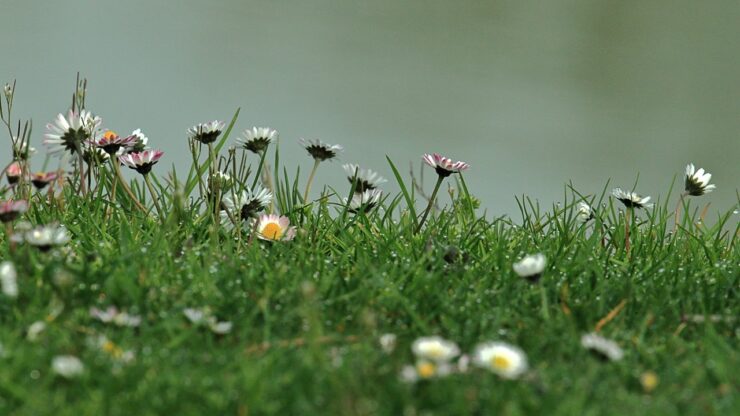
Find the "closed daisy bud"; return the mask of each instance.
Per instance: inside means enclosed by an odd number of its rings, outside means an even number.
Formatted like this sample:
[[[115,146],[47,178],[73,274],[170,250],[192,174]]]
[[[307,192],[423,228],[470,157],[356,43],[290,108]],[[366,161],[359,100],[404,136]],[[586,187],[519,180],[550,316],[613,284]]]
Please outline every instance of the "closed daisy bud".
[[[269,215],[261,215],[258,220],[256,226],[257,237],[263,240],[272,241],[290,241],[295,237],[296,227],[290,227],[290,221],[288,217],[271,214]]]
[[[460,351],[458,347],[454,342],[446,340],[438,336],[432,336],[430,337],[423,337],[415,340],[412,346],[412,351],[417,358],[437,362],[448,362],[458,355],[459,355]]]
[[[594,218],[594,214],[593,210],[590,205],[585,202],[579,202],[577,206],[577,213],[576,217],[579,222],[584,223],[589,221]]]
[[[304,139],[300,139],[300,142],[307,151],[315,160],[320,161],[330,160],[336,158],[343,148],[339,145],[331,145],[323,142],[317,139],[312,139],[308,140]]]
[[[469,164],[461,161],[454,161],[434,152],[433,154],[425,154],[422,158],[426,164],[434,168],[438,175],[442,177],[446,177],[452,174],[461,172],[469,168]]]
[[[500,376],[507,379],[514,379],[518,378],[527,370],[528,366],[526,356],[523,351],[516,347],[502,342],[490,342],[479,345],[475,351],[473,361],[479,367],[487,369]]]
[[[6,168],[5,174],[9,184],[12,185],[17,184],[20,179],[23,173],[21,165],[17,162],[13,162]]]
[[[215,142],[218,137],[226,125],[223,121],[214,120],[206,123],[200,123],[192,127],[187,131],[189,138],[190,138],[205,144]]]
[[[14,266],[12,262],[8,261],[3,261],[5,262],[0,263],[0,285],[2,289],[3,294],[11,298],[16,298],[18,295],[17,274]]]
[[[713,184],[709,184],[712,175],[701,168],[697,170],[693,164],[689,164],[686,168],[685,185],[685,191],[687,195],[696,196],[700,196],[712,191],[717,187]]]
[[[637,194],[633,192],[629,192],[625,191],[620,188],[616,188],[612,191],[612,195],[621,202],[628,208],[650,208],[654,205],[649,202],[651,198],[650,196],[644,197]]]
[[[607,359],[611,361],[617,361],[621,360],[624,354],[623,351],[616,342],[603,337],[595,333],[590,333],[582,336],[581,341],[581,345],[586,349],[594,353],[599,357],[603,359]]]
[[[528,280],[532,283],[538,282],[546,266],[546,257],[540,253],[538,254],[525,256],[521,261],[513,264],[513,269],[517,275]]]

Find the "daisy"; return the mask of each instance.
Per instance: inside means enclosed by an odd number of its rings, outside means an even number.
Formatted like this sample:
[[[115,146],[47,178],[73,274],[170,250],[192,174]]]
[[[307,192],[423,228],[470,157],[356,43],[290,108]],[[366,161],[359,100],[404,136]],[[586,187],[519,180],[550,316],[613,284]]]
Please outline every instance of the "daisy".
[[[41,190],[43,189],[58,178],[58,174],[55,172],[38,172],[31,175],[30,179],[32,183],[36,189]]]
[[[43,136],[45,137],[44,144],[50,147],[49,153],[58,153],[66,150],[73,154],[80,149],[81,144],[89,140],[95,136],[102,121],[99,117],[93,116],[88,110],[77,111],[69,110],[66,117],[60,113],[53,123],[47,124],[47,133]]]
[[[253,127],[250,129],[246,129],[242,134],[242,138],[237,139],[237,143],[246,149],[256,154],[258,154],[267,150],[268,146],[278,138],[278,132],[275,130],[268,127]]]
[[[36,153],[36,148],[29,146],[28,140],[19,139],[18,137],[14,136],[12,138],[13,156],[15,159],[26,160],[31,156]]]
[[[41,251],[49,251],[52,247],[64,245],[71,240],[65,226],[51,225],[39,226],[25,233],[24,240],[29,244],[36,247]]]
[[[361,193],[367,190],[372,190],[378,188],[379,186],[388,181],[377,173],[369,169],[361,169],[357,164],[346,164],[342,166],[347,175],[347,177],[350,183],[356,183],[355,193]]]
[[[231,332],[233,325],[230,321],[218,321],[215,316],[213,316],[209,308],[205,308],[187,308],[183,310],[183,313],[190,322],[195,325],[205,325],[214,333],[221,335]]]
[[[52,361],[52,370],[57,374],[65,378],[70,379],[78,377],[82,375],[84,371],[84,366],[80,359],[71,355],[55,356]]]
[[[0,222],[7,223],[13,221],[28,210],[28,202],[24,200],[9,200],[5,201],[0,201]]]
[[[397,342],[397,336],[392,333],[385,333],[379,337],[379,343],[383,352],[387,354],[391,354],[395,349]]]
[[[136,129],[129,135],[135,138],[135,142],[131,147],[125,150],[132,152],[141,152],[148,149],[147,145],[148,143],[148,138],[140,129]]]
[[[225,196],[222,201],[225,209],[233,215],[237,216],[245,222],[253,218],[257,218],[260,212],[264,211],[271,203],[274,195],[268,190],[258,186],[253,190],[248,187],[239,193]]]
[[[593,210],[590,205],[582,201],[577,204],[577,212],[576,217],[578,221],[582,223],[586,223],[594,218],[594,214]]]
[[[528,368],[527,359],[525,353],[517,347],[501,342],[489,342],[477,346],[474,353],[473,362],[480,367],[489,370],[503,378],[510,379],[515,379],[520,377]]]
[[[701,168],[697,170],[693,164],[689,164],[686,168],[685,187],[685,194],[692,196],[700,196],[712,191],[717,187],[713,184],[709,184],[712,175]]]
[[[458,173],[469,168],[469,164],[459,161],[454,162],[450,159],[442,156],[436,153],[430,154],[425,154],[422,158],[426,164],[434,168],[438,175],[442,177],[447,177],[454,173]]]
[[[271,214],[268,215],[264,214],[258,218],[256,226],[257,237],[263,240],[272,241],[289,241],[294,239],[296,231],[296,227],[290,227],[290,221],[288,217]]]
[[[46,323],[43,321],[36,321],[31,324],[27,330],[26,336],[29,341],[34,342],[38,340],[42,332],[44,332],[46,328]]]
[[[414,383],[420,380],[428,380],[434,378],[440,378],[449,375],[453,372],[453,368],[448,362],[438,362],[427,360],[418,360],[415,365],[405,366],[401,373],[401,380],[408,383]]]
[[[652,198],[649,196],[643,197],[633,192],[626,192],[620,188],[616,188],[612,190],[612,195],[621,202],[628,208],[650,208],[654,205],[648,201]]]
[[[343,149],[341,145],[333,145],[325,143],[323,141],[316,139],[311,139],[307,140],[303,138],[299,140],[301,144],[316,161],[321,161],[330,160],[336,158]]]
[[[95,318],[104,323],[113,323],[118,326],[125,327],[136,327],[140,325],[141,321],[141,316],[131,315],[126,312],[119,311],[115,306],[111,306],[104,310],[101,310],[95,307],[91,308],[89,312],[91,317]]]
[[[367,190],[361,193],[354,193],[349,203],[348,210],[353,213],[357,213],[361,211],[369,212],[378,204],[381,198],[383,192],[379,189],[374,189],[370,190]]]
[[[5,170],[5,174],[9,184],[12,185],[17,184],[20,179],[22,175],[23,171],[20,163],[16,162],[12,162]]]
[[[432,336],[430,337],[423,337],[415,340],[411,347],[414,354],[417,358],[424,360],[428,360],[439,363],[442,362],[448,362],[459,354],[460,351],[458,347],[454,342],[446,340],[438,336]]]
[[[94,146],[101,149],[110,155],[117,154],[119,150],[133,147],[137,142],[138,138],[134,136],[121,137],[111,130],[107,130],[99,139],[94,139],[89,142]]]
[[[216,120],[204,123],[200,123],[188,129],[187,132],[190,138],[198,141],[204,144],[213,143],[221,133],[225,126],[225,122]]]
[[[156,164],[163,154],[163,152],[158,150],[143,150],[145,151],[129,153],[118,157],[119,161],[124,165],[135,170],[142,175],[146,175],[151,171],[152,167]]]
[[[546,266],[546,258],[544,254],[539,253],[534,255],[528,255],[518,262],[513,264],[513,269],[517,275],[535,284],[540,278]]]
[[[17,273],[15,268],[12,262],[8,261],[3,261],[5,262],[0,263],[0,284],[3,294],[11,298],[15,298],[18,296]]]
[[[590,333],[582,336],[581,341],[581,345],[585,348],[595,353],[600,357],[612,361],[617,361],[621,360],[624,354],[623,351],[618,344],[595,333]]]

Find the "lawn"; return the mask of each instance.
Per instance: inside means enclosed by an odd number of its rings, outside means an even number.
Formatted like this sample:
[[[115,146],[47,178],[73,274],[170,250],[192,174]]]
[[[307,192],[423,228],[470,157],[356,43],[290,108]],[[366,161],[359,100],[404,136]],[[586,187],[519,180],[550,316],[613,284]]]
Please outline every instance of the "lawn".
[[[48,166],[67,160],[41,190],[32,187],[22,143],[16,143],[17,184],[7,185],[13,169],[5,168],[1,200],[27,201],[26,206],[4,207],[13,214],[0,237],[4,294],[0,294],[0,415],[140,415],[173,414],[295,415],[622,414],[732,414],[738,412],[738,288],[740,268],[736,206],[713,218],[703,209],[705,197],[684,186],[648,208],[648,202],[626,191],[614,196],[606,177],[604,189],[576,190],[566,185],[561,203],[544,206],[525,197],[517,197],[522,215],[497,217],[487,213],[464,183],[465,166],[429,156],[427,174],[439,173],[439,192],[398,171],[390,158],[387,166],[373,167],[394,173],[385,185],[368,171],[349,168],[347,188],[334,190],[316,183],[307,191],[310,175],[280,163],[279,146],[270,131],[252,130],[236,142],[238,113],[228,123],[202,124],[191,129],[192,169],[184,174],[168,170],[167,156],[138,148],[142,136],[106,134],[84,116],[84,89],[75,100],[76,112],[67,114],[67,129],[48,143],[63,148]],[[318,170],[327,168],[340,150],[324,143],[306,141],[304,145]],[[510,355],[481,360],[479,345],[497,341]],[[602,348],[584,348],[582,337],[589,333]],[[134,180],[118,175],[133,166]],[[399,193],[373,191],[384,187],[402,189]],[[265,214],[283,214],[291,223]]]

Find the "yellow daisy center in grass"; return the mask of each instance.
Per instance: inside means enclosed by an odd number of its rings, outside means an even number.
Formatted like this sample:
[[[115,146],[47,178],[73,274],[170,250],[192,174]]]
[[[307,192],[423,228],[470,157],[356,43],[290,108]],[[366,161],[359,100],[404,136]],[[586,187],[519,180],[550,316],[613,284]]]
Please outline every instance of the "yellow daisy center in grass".
[[[265,237],[274,240],[278,240],[282,237],[283,232],[282,228],[276,223],[267,223],[261,233]]]
[[[432,377],[435,373],[436,369],[434,364],[429,362],[422,362],[424,363],[420,363],[417,365],[417,369],[418,375],[422,378],[428,378]]]
[[[498,355],[496,355],[491,358],[491,366],[496,369],[501,370],[508,370],[512,365],[512,361],[508,358],[504,356]]]

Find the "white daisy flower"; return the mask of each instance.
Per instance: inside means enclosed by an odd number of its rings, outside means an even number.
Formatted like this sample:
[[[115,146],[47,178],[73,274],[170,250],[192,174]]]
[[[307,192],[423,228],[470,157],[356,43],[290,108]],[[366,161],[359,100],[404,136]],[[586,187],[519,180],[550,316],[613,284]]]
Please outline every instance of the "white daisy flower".
[[[693,164],[689,164],[686,168],[685,187],[685,191],[687,195],[696,196],[700,196],[712,191],[717,187],[713,184],[709,184],[712,175],[701,168],[697,170]]]
[[[478,366],[482,368],[487,369],[500,376],[507,379],[515,379],[521,376],[528,368],[527,359],[525,353],[520,349],[514,346],[500,342],[489,342],[477,346],[474,353],[473,362]]]
[[[12,262],[8,261],[3,261],[0,265],[0,285],[2,289],[3,294],[11,298],[15,298],[18,296],[17,273],[15,268]]]
[[[620,188],[616,188],[612,191],[612,195],[621,202],[628,208],[650,208],[654,205],[648,201],[652,198],[649,196],[643,197],[633,192],[629,192],[625,191]]]
[[[90,315],[104,323],[113,323],[118,326],[123,327],[138,327],[141,322],[141,317],[136,315],[131,315],[123,311],[119,311],[115,306],[111,306],[104,310],[101,310],[94,307],[90,309]]]
[[[588,350],[592,351],[602,358],[612,361],[617,361],[621,360],[624,354],[623,351],[616,342],[605,338],[595,333],[590,333],[582,336],[581,341],[581,345]]]
[[[188,129],[187,132],[189,137],[202,143],[206,144],[214,142],[222,132],[225,126],[225,122],[216,120],[204,123],[200,123]]]
[[[34,342],[38,340],[40,335],[46,328],[46,323],[43,321],[36,321],[31,324],[27,330],[27,334],[26,336],[29,341]]]
[[[446,340],[438,336],[432,336],[430,337],[423,337],[414,341],[411,348],[415,356],[420,359],[433,361],[438,363],[443,362],[448,362],[461,353],[458,347],[454,342]]]
[[[350,183],[354,183],[356,180],[356,186],[355,193],[361,193],[370,190],[374,190],[387,181],[377,173],[369,169],[361,169],[357,164],[344,164],[343,167],[347,175],[347,177]]]
[[[222,335],[231,332],[233,325],[230,321],[217,321],[213,320],[215,321],[209,323],[209,327],[211,331],[217,334]]]
[[[594,218],[594,212],[592,208],[588,203],[582,201],[577,204],[577,212],[576,217],[578,221],[582,223],[586,223]]]
[[[133,145],[130,149],[127,149],[127,151],[134,152],[141,152],[148,149],[148,137],[143,133],[141,129],[135,129],[130,135],[130,137],[134,137],[135,141]]]
[[[267,215],[263,214],[258,219],[256,226],[257,237],[263,240],[272,241],[289,241],[294,239],[296,232],[296,228],[290,226],[290,221],[288,217],[271,214]]]
[[[391,354],[395,349],[397,341],[397,336],[392,333],[385,333],[379,337],[379,343],[383,352],[387,354]]]
[[[215,316],[213,316],[209,308],[187,308],[183,310],[183,313],[189,321],[195,325],[205,325],[213,332],[220,335],[228,333],[232,330],[232,323],[227,321],[218,321]]]
[[[403,382],[410,383],[414,383],[423,380],[427,380],[435,378],[440,378],[449,375],[453,372],[453,368],[448,362],[439,362],[421,359],[417,361],[415,365],[411,366],[412,365],[405,366],[402,370],[400,377]]]
[[[331,145],[317,139],[312,139],[308,140],[301,138],[300,141],[302,145],[315,160],[320,161],[330,160],[336,158],[343,149],[341,145]]]
[[[223,220],[230,222],[227,212],[233,216],[240,219],[245,222],[245,225],[249,225],[249,221],[254,218],[258,217],[259,213],[265,210],[270,205],[274,195],[270,191],[258,186],[253,190],[248,187],[243,191],[234,194],[226,193],[222,199],[222,203],[225,210],[220,213]]]
[[[241,138],[237,139],[237,143],[246,149],[254,153],[258,154],[265,151],[271,143],[277,140],[278,136],[278,132],[275,130],[268,127],[253,127],[244,131]]]
[[[49,153],[58,153],[64,151],[68,151],[74,153],[81,149],[83,143],[97,136],[102,120],[100,117],[94,116],[88,110],[77,111],[69,110],[66,117],[60,113],[53,123],[47,124],[47,133],[43,136],[45,137],[44,144],[49,146]]]
[[[118,157],[120,163],[130,168],[135,170],[142,175],[146,175],[151,172],[152,167],[157,163],[164,153],[158,150],[150,150],[152,149],[139,152],[132,152]]]
[[[57,374],[65,378],[70,379],[78,377],[82,375],[84,371],[84,366],[80,359],[71,355],[55,356],[52,361],[52,370]]]
[[[461,161],[454,161],[451,159],[444,157],[436,153],[431,154],[425,154],[422,158],[426,164],[434,168],[438,175],[442,177],[447,177],[454,173],[459,173],[469,168],[470,165]]]
[[[52,247],[63,245],[70,241],[70,237],[65,227],[52,224],[49,225],[39,226],[25,233],[24,240],[29,244],[36,247],[42,251],[49,251]]]
[[[533,255],[528,255],[518,262],[513,264],[513,269],[517,275],[530,281],[531,282],[536,283],[540,278],[545,269],[547,263],[545,255],[541,253]]]
[[[354,193],[349,203],[348,210],[353,213],[357,213],[361,211],[369,212],[378,204],[382,196],[382,191],[379,189],[370,189],[360,193]]]

